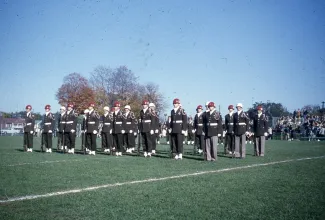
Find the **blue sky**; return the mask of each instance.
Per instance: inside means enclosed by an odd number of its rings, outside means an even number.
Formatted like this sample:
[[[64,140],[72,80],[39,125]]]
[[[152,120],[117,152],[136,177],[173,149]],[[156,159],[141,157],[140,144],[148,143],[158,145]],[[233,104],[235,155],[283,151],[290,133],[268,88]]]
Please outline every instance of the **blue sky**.
[[[75,71],[87,78],[97,65],[115,66],[126,65],[139,77],[141,83],[152,82],[157,83],[170,104],[167,108],[169,112],[173,98],[180,98],[184,108],[189,114],[194,114],[196,106],[210,100],[219,105],[224,116],[229,104],[243,103],[246,110],[254,101],[266,101],[281,102],[291,111],[307,104],[320,104],[325,98],[325,1],[289,0],[256,1],[180,0],[144,0],[80,1],[30,0],[26,1],[0,0],[0,111],[11,111],[22,110],[28,104],[32,104],[35,112],[44,112],[44,105],[51,104],[54,110],[59,109],[55,96],[57,89],[61,86],[64,76]]]

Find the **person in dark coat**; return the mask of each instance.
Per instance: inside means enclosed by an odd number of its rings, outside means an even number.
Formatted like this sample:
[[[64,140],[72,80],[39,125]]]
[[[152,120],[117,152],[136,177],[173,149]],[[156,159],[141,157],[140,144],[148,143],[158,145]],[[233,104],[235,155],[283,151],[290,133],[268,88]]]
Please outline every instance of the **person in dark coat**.
[[[196,109],[197,113],[194,118],[194,123],[195,141],[196,145],[198,149],[198,153],[200,154],[204,152],[205,155],[205,142],[204,137],[205,135],[203,129],[203,109],[202,105],[198,105]]]
[[[24,131],[24,136],[23,141],[24,147],[24,151],[28,152],[32,152],[33,146],[33,141],[35,122],[35,115],[31,112],[32,108],[32,106],[31,105],[27,105],[26,108],[25,122]]]
[[[97,146],[96,142],[97,136],[99,129],[99,123],[100,115],[94,110],[95,104],[94,102],[93,102],[89,104],[89,111],[86,116],[86,135],[87,145],[85,145],[89,147],[89,155],[95,155],[96,150]]]
[[[224,153],[232,155],[234,153],[235,149],[235,145],[234,128],[234,109],[233,105],[229,105],[228,108],[229,113],[225,116],[225,125],[226,133],[225,140]]]
[[[246,157],[246,135],[249,135],[250,126],[249,122],[249,118],[247,114],[243,111],[243,106],[241,102],[236,105],[237,111],[234,115],[234,125],[235,145],[235,155],[233,155],[237,158],[242,158],[242,159]]]
[[[73,107],[74,109],[74,105],[71,103],[69,103],[65,118],[66,121],[65,124],[64,132],[65,136],[65,147],[66,145],[68,149],[68,153],[73,154],[74,154],[75,148],[76,131],[78,114],[74,112]]]
[[[45,112],[46,112],[43,119],[43,126],[42,139],[43,139],[46,150],[46,152],[51,153],[52,151],[52,138],[55,122],[55,116],[50,112],[51,108],[51,106],[50,105],[46,105],[45,108]]]
[[[110,110],[108,106],[105,106],[104,109],[104,114],[103,114],[101,119],[102,123],[101,138],[102,136],[102,150],[103,148],[105,153],[109,153],[112,151],[113,141],[112,131],[113,127],[113,118],[111,114],[110,115]]]
[[[257,156],[262,156],[262,158],[265,154],[265,137],[268,136],[268,124],[266,115],[262,113],[263,108],[261,107],[263,106],[258,106],[257,109],[258,113],[254,116],[253,121],[254,144],[254,155]]]

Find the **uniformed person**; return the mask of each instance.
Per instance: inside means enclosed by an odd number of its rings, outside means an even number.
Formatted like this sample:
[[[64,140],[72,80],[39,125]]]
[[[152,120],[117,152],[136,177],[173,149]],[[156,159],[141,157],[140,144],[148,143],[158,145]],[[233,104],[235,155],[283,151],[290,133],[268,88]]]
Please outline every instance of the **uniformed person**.
[[[57,132],[58,141],[57,142],[57,150],[62,149],[62,151],[65,145],[64,142],[64,130],[66,121],[65,116],[66,118],[66,108],[65,106],[61,106],[60,109],[60,113],[58,117]]]
[[[193,144],[194,144],[194,132],[195,134],[194,127],[194,123],[192,117],[189,117],[188,120],[187,134],[188,133],[187,139],[187,143],[188,145]]]
[[[171,144],[170,143],[170,135],[171,135],[169,131],[170,129],[171,116],[168,116],[168,118],[164,125],[164,126],[166,129],[166,137],[167,145]]]
[[[89,110],[87,109],[84,110],[83,120],[81,126],[81,134],[82,150],[85,150],[88,154],[90,147],[90,145],[89,147],[86,134],[87,124],[87,116],[89,112]]]
[[[206,146],[206,155],[205,159],[208,161],[216,161],[217,159],[217,151],[218,139],[220,127],[222,127],[222,120],[220,114],[216,111],[214,102],[210,102],[208,105],[209,110],[206,114],[204,122],[204,127]]]
[[[249,120],[248,115],[244,112],[243,111],[243,106],[241,102],[236,105],[237,111],[234,115],[234,125],[235,145],[235,155],[233,155],[237,158],[245,158],[246,156],[246,135],[249,135]]]
[[[87,146],[90,148],[89,155],[95,155],[96,150],[97,146],[96,141],[98,132],[99,122],[100,117],[98,113],[94,110],[95,104],[94,102],[93,102],[89,104],[89,108],[88,109],[89,111],[86,117],[87,117],[86,122],[87,120],[86,135]]]
[[[127,149],[126,152],[131,153],[135,150],[135,137],[137,134],[137,123],[136,118],[134,112],[131,111],[131,109],[130,105],[126,105],[124,108],[124,113],[123,115],[125,120],[125,124],[124,128],[125,132],[124,134],[126,142]]]
[[[205,138],[204,140],[205,134],[203,130],[203,109],[202,105],[198,105],[196,109],[197,113],[194,118],[194,124],[195,138],[195,142],[198,149],[198,153],[200,154],[204,152],[204,154],[206,154],[205,147]]]
[[[157,138],[158,140],[159,132],[159,117],[155,109],[155,104],[153,103],[149,103],[149,110],[152,116],[153,116],[152,119],[153,120],[151,124],[153,131],[154,129],[154,134],[151,135],[152,150],[151,152],[152,154],[156,154]]]
[[[142,139],[142,144],[144,155],[144,157],[151,157],[152,149],[152,139],[151,135],[154,135],[154,117],[151,113],[149,109],[149,103],[147,100],[143,100],[142,104],[142,108],[143,108],[140,112],[140,118],[139,122],[140,126],[139,126]]]
[[[24,151],[28,152],[32,152],[33,146],[33,138],[35,122],[35,117],[33,113],[32,115],[31,109],[32,111],[32,107],[31,105],[27,105],[26,108],[25,122],[24,131]]]
[[[110,113],[110,108],[107,106],[105,106],[104,109],[104,113],[101,120],[103,124],[101,132],[102,132],[101,137],[102,135],[102,149],[104,149],[104,152],[109,153],[112,151],[113,139],[112,133],[113,129],[113,117]]]
[[[172,145],[172,151],[175,156],[176,161],[178,159],[182,159],[183,149],[183,143],[184,137],[187,127],[187,114],[186,114],[184,109],[180,107],[180,100],[176,97],[173,101],[174,108],[171,112],[171,124],[170,129]]]
[[[55,119],[54,115],[50,112],[51,108],[51,106],[50,105],[46,105],[45,108],[45,114],[43,118],[43,124],[42,139],[46,149],[46,152],[52,153],[52,137],[55,123]]]
[[[122,156],[123,148],[123,135],[125,132],[125,119],[121,110],[120,109],[120,103],[117,101],[115,101],[114,104],[114,108],[115,110],[113,114],[113,137],[115,141],[116,145],[116,156]]]
[[[263,109],[262,106],[258,106],[257,109],[258,113],[254,116],[253,120],[253,124],[254,142],[255,156],[261,156],[263,157],[265,153],[265,137],[268,136],[268,132],[267,134],[268,128],[268,124],[266,115],[262,113]]]
[[[76,133],[77,119],[78,115],[73,111],[74,106],[71,102],[70,104],[69,102],[68,107],[66,114],[66,120],[64,132],[65,134],[65,147],[66,145],[68,149],[68,153],[74,154],[75,146]]]
[[[224,149],[224,153],[232,155],[234,153],[235,147],[234,128],[234,109],[233,105],[229,105],[228,108],[229,113],[225,116],[225,126],[226,132]]]

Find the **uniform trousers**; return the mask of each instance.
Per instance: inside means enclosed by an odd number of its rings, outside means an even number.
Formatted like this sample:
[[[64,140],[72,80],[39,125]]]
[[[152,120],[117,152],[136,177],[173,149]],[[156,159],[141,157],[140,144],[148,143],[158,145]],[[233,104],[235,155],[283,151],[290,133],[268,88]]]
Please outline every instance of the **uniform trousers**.
[[[197,147],[197,149],[204,150],[202,151],[206,152],[205,147],[205,142],[204,135],[196,135],[195,138],[195,143]]]
[[[255,150],[254,155],[257,156],[264,156],[265,150],[265,136],[256,136],[254,139],[254,152]]]
[[[150,152],[151,154],[152,148],[152,138],[150,132],[141,132],[142,142],[143,153],[144,152]]]
[[[113,139],[112,141],[113,137],[112,134],[111,134],[108,132],[102,132],[102,149],[111,149],[113,144]]]
[[[183,145],[184,135],[180,133],[172,133],[171,136],[172,148],[172,152],[175,154],[182,154],[183,152]]]
[[[124,135],[121,133],[116,133],[118,134],[113,134],[113,137],[115,141],[116,145],[116,152],[122,152],[123,150],[123,143]]]
[[[96,151],[97,146],[96,142],[97,134],[90,133],[86,133],[86,138],[85,136],[86,142],[86,148],[87,148],[92,151]]]
[[[64,133],[62,132],[58,132],[57,135],[58,140],[57,143],[57,148],[59,148],[59,147],[64,145],[64,140],[63,142],[64,138],[63,135],[64,137]]]
[[[52,147],[52,133],[42,133],[42,140],[44,141],[43,144],[44,144],[46,148],[51,149]]]
[[[244,134],[240,135],[235,135],[235,157],[238,157],[245,158],[246,154],[246,135]]]
[[[26,151],[27,149],[25,148],[33,148],[33,134],[30,134],[30,132],[24,132],[24,147]]]
[[[73,132],[65,132],[64,135],[65,146],[67,146],[69,150],[70,149],[75,148],[75,144],[76,134],[75,132],[71,133]]]
[[[204,158],[208,161],[213,161],[217,160],[217,148],[218,140],[218,136],[210,136],[212,137],[207,137],[205,138],[206,144],[206,158]]]
[[[225,153],[227,153],[226,151],[233,152],[234,152],[235,148],[235,139],[234,134],[228,133],[227,133],[225,137],[225,149]]]
[[[135,137],[133,132],[131,133],[126,133],[124,134],[125,140],[125,144],[127,147],[128,148],[134,148],[135,146]]]

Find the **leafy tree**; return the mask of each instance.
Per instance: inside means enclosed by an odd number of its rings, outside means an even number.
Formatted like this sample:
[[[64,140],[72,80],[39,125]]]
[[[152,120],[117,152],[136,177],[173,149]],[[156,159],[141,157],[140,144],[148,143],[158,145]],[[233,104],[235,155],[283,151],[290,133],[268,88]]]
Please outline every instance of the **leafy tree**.
[[[63,82],[63,83],[56,93],[56,98],[60,104],[65,106],[69,103],[73,103],[75,107],[75,111],[79,113],[81,113],[88,107],[89,103],[95,101],[95,94],[88,81],[85,77],[82,76],[78,73],[72,73],[64,77]]]

